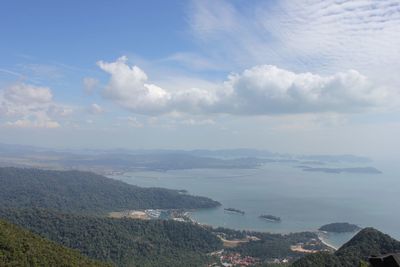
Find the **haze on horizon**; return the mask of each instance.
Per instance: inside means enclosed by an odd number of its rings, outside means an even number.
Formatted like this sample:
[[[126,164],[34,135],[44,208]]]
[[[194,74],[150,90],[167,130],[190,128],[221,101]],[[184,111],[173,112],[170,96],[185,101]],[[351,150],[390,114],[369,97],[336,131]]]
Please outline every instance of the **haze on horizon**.
[[[252,1],[239,0],[229,1],[120,1],[116,4],[109,1],[39,1],[5,0],[0,11],[0,37],[0,143],[19,144],[64,148],[128,148],[132,149],[157,148],[185,149],[208,148],[214,149],[244,147],[266,149],[277,152],[335,154],[351,153],[369,156],[394,158],[400,155],[400,94],[400,2],[391,0],[381,1],[364,0],[354,1],[290,0]]]

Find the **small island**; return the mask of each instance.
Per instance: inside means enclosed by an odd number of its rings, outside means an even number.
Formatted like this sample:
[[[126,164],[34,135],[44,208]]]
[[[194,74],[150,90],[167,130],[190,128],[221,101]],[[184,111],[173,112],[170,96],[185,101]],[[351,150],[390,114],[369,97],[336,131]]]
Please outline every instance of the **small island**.
[[[333,223],[324,225],[319,228],[320,232],[321,231],[336,233],[340,233],[355,232],[361,229],[358,225],[352,224],[345,222],[341,222],[343,223]]]
[[[238,209],[232,208],[224,208],[224,210],[230,212],[239,214],[243,215],[246,213],[243,211]]]
[[[260,215],[259,218],[274,222],[280,222],[281,220],[281,218],[276,216],[270,215]]]
[[[302,165],[301,167],[303,171],[314,172],[321,172],[335,174],[347,173],[366,174],[381,174],[383,173],[379,170],[373,167],[363,167],[343,168],[317,168],[313,167],[305,166]]]

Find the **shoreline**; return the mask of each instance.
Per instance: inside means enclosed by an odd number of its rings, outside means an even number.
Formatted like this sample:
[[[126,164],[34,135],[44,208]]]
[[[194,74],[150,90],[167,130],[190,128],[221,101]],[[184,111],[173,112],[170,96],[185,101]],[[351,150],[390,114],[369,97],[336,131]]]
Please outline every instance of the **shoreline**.
[[[334,250],[335,251],[339,249],[339,248],[327,242],[322,236],[321,232],[319,231],[315,231],[315,232],[317,235],[317,237],[321,242],[322,243],[328,247]],[[192,223],[199,224],[197,225],[209,227],[214,227],[213,225],[203,224],[205,223],[200,223],[193,219],[193,218],[189,212],[188,216]],[[282,235],[284,235],[289,233],[278,233]],[[271,232],[265,232],[268,233],[273,233]],[[289,232],[292,233],[297,233],[295,232]],[[235,229],[233,230],[237,230],[239,229]],[[310,232],[312,232],[311,230]]]
[[[317,235],[319,240],[325,245],[335,250],[335,251],[339,249],[340,248],[336,247],[333,245],[327,242],[323,237],[319,231],[318,230]]]

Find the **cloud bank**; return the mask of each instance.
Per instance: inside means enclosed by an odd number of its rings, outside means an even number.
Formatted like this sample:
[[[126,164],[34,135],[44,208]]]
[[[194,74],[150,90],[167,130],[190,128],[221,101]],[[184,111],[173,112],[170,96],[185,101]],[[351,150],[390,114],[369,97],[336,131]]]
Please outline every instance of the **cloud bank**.
[[[175,112],[194,114],[200,114],[220,113],[242,115],[268,115],[329,112],[346,113],[359,112],[386,104],[391,92],[386,88],[376,86],[364,76],[355,70],[351,70],[326,76],[310,73],[297,73],[271,65],[258,65],[239,73],[229,75],[226,80],[209,88],[203,88],[189,87],[183,90],[166,89],[149,82],[148,78],[145,72],[137,66],[128,66],[127,57],[123,56],[114,62],[99,61],[97,65],[111,76],[103,92],[103,96],[122,107],[139,114],[161,114]]]
[[[400,2],[396,0],[375,1],[371,0],[344,1],[330,0],[308,0],[254,1],[250,4],[230,1],[222,1],[203,0],[193,1],[188,10],[189,24],[189,30],[204,53],[216,62],[226,62],[226,68],[239,67],[267,63],[299,71],[312,71],[320,73],[333,73],[349,69],[355,69],[375,79],[382,81],[390,80],[398,85],[400,81],[396,71],[400,68]]]
[[[36,86],[24,83],[16,83],[0,90],[0,119],[6,119],[6,125],[10,127],[27,128],[57,128],[61,126],[56,120],[56,118],[68,115],[72,112],[71,108],[58,104],[53,101],[53,94],[49,88],[45,87]]]

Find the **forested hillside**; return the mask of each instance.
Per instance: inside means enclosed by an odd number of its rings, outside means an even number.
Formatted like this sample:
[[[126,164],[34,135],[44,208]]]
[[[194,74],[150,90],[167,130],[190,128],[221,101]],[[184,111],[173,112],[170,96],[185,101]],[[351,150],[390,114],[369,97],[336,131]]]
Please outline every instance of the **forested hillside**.
[[[333,254],[322,253],[318,253],[304,257],[293,264],[294,267],[350,267],[359,266],[361,262],[366,261],[369,256],[390,253],[400,252],[400,242],[392,238],[388,235],[384,234],[373,228],[366,228],[362,230]]]
[[[192,224],[158,220],[146,221],[127,219],[118,219],[82,216],[69,214],[63,214],[42,210],[32,209],[26,210],[0,209],[0,217],[65,246],[79,250],[84,254],[94,259],[105,261],[111,261],[120,266],[201,266],[207,262],[206,254],[221,248],[221,242],[215,235],[201,227]]]
[[[45,266],[86,266],[90,267],[99,266],[108,266],[108,265],[92,260],[82,255],[77,251],[67,248],[45,239],[39,236],[21,228],[1,220],[0,221],[0,266],[6,267],[7,266],[13,267],[18,266],[36,266],[40,267]]]
[[[113,211],[119,211],[129,209],[138,209],[159,208],[163,209],[172,208],[176,209],[185,208],[205,208],[217,206],[219,203],[208,198],[186,195],[175,190],[171,190],[158,188],[143,188],[127,184],[122,182],[89,172],[73,171],[54,171],[34,169],[27,169],[6,167],[0,169],[0,183],[3,187],[0,191],[0,202],[3,206],[21,208],[31,208],[35,207],[49,209],[66,212],[71,212],[85,214],[104,214]]]

